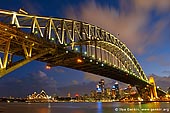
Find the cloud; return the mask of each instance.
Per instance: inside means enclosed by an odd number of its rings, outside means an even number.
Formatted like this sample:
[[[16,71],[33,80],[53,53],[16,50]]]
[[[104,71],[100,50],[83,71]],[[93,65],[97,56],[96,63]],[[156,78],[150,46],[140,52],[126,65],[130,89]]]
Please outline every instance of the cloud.
[[[57,92],[57,82],[53,77],[49,76],[44,72],[42,71],[37,71],[39,72],[32,73],[25,76],[19,78],[14,76],[9,77],[5,77],[2,79],[0,79],[0,89],[2,92],[1,91],[0,96],[10,96],[21,97],[25,97],[30,94],[34,92],[35,91],[40,92],[42,89],[46,91],[48,95],[49,94],[53,94]]]
[[[163,71],[162,73],[170,77],[170,71]]]
[[[23,6],[24,7],[20,7],[22,8],[27,11],[28,11],[29,14],[33,14],[37,15],[40,14],[41,11],[43,11],[43,9],[41,5],[37,2],[33,1],[35,2],[28,1],[24,2],[26,1],[21,1],[21,2]]]
[[[59,68],[55,68],[55,71],[58,73],[64,73],[65,72],[64,69]]]
[[[81,94],[79,95],[90,94],[91,89],[92,90],[95,90],[96,88],[96,83],[94,82],[88,82],[90,83],[85,83],[74,85],[67,86],[61,87],[58,88],[59,93],[58,94],[58,95],[62,95],[63,96],[69,94],[67,93],[71,93],[71,96],[75,96],[76,93]]]
[[[89,2],[89,1],[80,6],[78,10],[71,6],[67,9],[67,16],[70,18],[81,20],[95,25],[100,27],[116,35],[117,35],[118,32],[120,35],[118,38],[126,44],[134,53],[141,54],[145,52],[146,52],[146,48],[151,45],[155,45],[161,40],[160,36],[163,31],[167,26],[168,21],[170,20],[165,17],[161,17],[162,14],[167,12],[170,8],[170,4],[168,0],[165,0],[160,2],[160,0],[151,0],[146,2],[141,0],[135,0],[127,1],[121,0],[119,4],[120,4],[120,10],[118,10],[113,7],[109,7],[105,5],[101,5],[93,0],[93,1]],[[153,20],[150,15],[154,9],[155,13],[156,12],[155,16],[160,17],[160,18],[156,20],[155,19],[153,24],[150,24]]]
[[[43,77],[47,77],[46,73],[41,71],[39,71],[38,74],[38,76]]]
[[[166,55],[161,55],[149,56],[146,60],[149,62],[156,62],[158,65],[163,66],[167,66],[165,67],[170,66],[170,61],[169,57],[170,59],[170,54],[164,54]]]
[[[102,79],[104,78],[101,76],[96,75],[91,73],[85,72],[84,73],[84,80],[87,81],[85,80],[90,81],[98,82],[101,78]]]
[[[108,78],[98,75],[92,74],[93,73],[84,72],[84,81],[94,82],[98,82],[97,83],[102,79],[104,79],[106,85],[107,84],[113,84],[113,81],[115,80]]]
[[[146,2],[144,1],[138,0],[134,0],[134,4],[135,2],[136,6],[139,6],[140,10],[150,10],[154,7],[155,8],[159,11],[161,12],[164,11],[162,12],[167,11],[168,11],[170,4],[169,0],[159,1],[161,0],[150,0]]]
[[[72,82],[75,86],[76,85],[80,83],[76,80],[72,80]]]

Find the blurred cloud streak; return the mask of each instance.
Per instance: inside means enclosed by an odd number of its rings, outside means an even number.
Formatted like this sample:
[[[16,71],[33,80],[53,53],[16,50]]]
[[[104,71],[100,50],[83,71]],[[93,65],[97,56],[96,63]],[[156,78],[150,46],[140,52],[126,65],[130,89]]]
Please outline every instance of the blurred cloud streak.
[[[17,78],[16,76],[12,77],[14,76],[8,77],[3,77],[5,78],[1,79],[0,86],[0,90],[4,92],[1,92],[0,96],[12,96],[10,95],[17,97],[22,96],[20,97],[27,96],[31,93],[35,91],[39,91],[38,92],[43,89],[44,90],[48,93],[50,94],[54,94],[57,90],[57,82],[54,78],[49,76],[45,73],[42,71],[37,71],[39,72],[32,73],[27,76],[22,78]],[[19,91],[18,93],[17,91],[18,89],[15,88],[19,88]]]
[[[157,55],[148,57],[147,60],[149,62],[155,62],[160,66],[165,66],[166,68],[166,66],[169,67],[170,67],[170,61],[169,57],[170,59],[170,54],[165,54],[167,55]]]
[[[116,35],[119,34],[121,35],[117,37],[122,41],[136,54],[141,54],[145,53],[147,49],[146,48],[151,45],[155,45],[162,40],[163,37],[160,38],[161,35],[163,31],[167,26],[168,22],[169,24],[169,19],[165,16],[160,17],[161,14],[167,13],[170,9],[170,2],[167,0],[162,1],[158,0],[150,0],[146,2],[147,1],[139,0],[130,0],[126,1],[124,0],[120,0],[120,9],[118,10],[113,7],[109,7],[103,6],[93,0],[90,2],[88,1],[84,4],[79,7],[80,10],[74,9],[74,7],[70,6],[67,10],[67,17],[72,18],[84,21],[98,26]],[[154,10],[156,12],[155,16],[160,18],[156,20],[153,20],[151,16]],[[153,21],[154,21],[154,24],[149,24]]]

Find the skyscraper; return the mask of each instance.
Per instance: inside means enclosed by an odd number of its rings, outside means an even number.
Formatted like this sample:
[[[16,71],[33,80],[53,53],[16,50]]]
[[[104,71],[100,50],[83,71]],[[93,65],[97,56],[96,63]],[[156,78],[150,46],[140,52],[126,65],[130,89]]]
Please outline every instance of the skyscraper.
[[[100,86],[102,92],[103,94],[105,90],[104,89],[104,79],[101,79],[99,83],[99,88]]]
[[[117,100],[120,96],[119,91],[119,85],[117,81],[114,86],[115,86],[115,90],[116,96],[115,94]]]
[[[102,99],[102,97],[104,97],[105,88],[104,87],[104,79],[101,79],[97,85],[96,87],[97,97],[98,99]]]
[[[98,93],[99,92],[104,93],[105,89],[104,88],[104,79],[101,79],[96,87]]]

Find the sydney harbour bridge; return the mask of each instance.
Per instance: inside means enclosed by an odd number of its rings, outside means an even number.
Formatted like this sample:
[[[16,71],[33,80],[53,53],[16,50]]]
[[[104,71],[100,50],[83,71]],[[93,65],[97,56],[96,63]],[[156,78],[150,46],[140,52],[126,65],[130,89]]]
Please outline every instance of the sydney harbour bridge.
[[[136,87],[143,98],[147,95],[151,98],[157,98],[161,96],[165,95],[165,92],[159,88],[160,89],[156,88],[153,78],[148,80],[142,68],[130,50],[126,46],[124,43],[119,40],[116,36],[97,26],[93,25],[83,22],[69,19],[61,18],[44,17],[35,15],[30,15],[26,13],[22,13],[13,11],[3,10],[0,9],[0,53],[4,56],[0,58],[0,77],[4,77],[3,76],[34,60],[36,60],[47,63],[47,68],[58,66],[62,66],[91,73],[106,77],[120,81],[129,84]],[[14,58],[17,55],[19,59]]]

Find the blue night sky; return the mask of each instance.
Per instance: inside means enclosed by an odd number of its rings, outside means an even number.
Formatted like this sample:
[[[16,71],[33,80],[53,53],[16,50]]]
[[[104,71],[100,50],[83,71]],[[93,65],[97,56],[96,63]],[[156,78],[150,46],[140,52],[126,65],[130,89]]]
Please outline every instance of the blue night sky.
[[[170,4],[169,0],[128,0],[3,0],[0,4],[0,9],[10,10],[17,11],[21,8],[25,9],[29,14],[45,16],[64,18],[69,18],[84,21],[98,26],[106,30],[115,35],[119,33],[119,39],[125,43],[135,56],[141,65],[147,76],[154,74],[162,77],[166,76],[166,77],[170,76]],[[62,94],[58,89],[60,87],[65,87],[75,85],[90,84],[90,83],[99,81],[102,77],[91,74],[78,71],[61,67],[55,67],[50,70],[46,70],[45,67],[46,64],[38,61],[34,61],[26,65],[0,79],[0,96],[7,96],[11,95],[16,96],[25,96],[35,91],[39,91],[43,89],[47,90],[47,93],[51,94],[55,93]],[[111,83],[113,81],[104,77],[107,83]],[[92,88],[96,86],[92,86]]]

